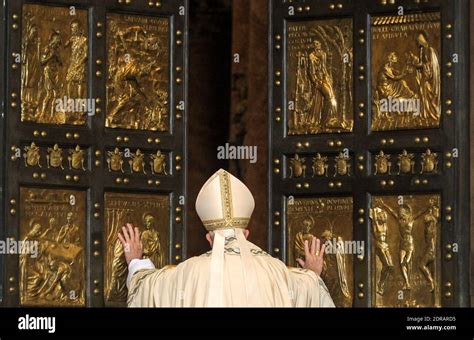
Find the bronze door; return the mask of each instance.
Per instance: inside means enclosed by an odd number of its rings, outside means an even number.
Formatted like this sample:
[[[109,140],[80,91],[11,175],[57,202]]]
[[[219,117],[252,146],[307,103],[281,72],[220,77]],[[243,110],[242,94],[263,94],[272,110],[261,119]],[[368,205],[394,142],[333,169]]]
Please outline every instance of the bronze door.
[[[140,228],[145,255],[158,267],[179,263],[185,255],[186,134],[187,66],[187,1],[78,0],[74,1],[6,1],[6,128],[5,236],[26,250],[6,257],[3,279],[5,306],[121,306],[125,304],[127,292],[125,284],[127,269],[122,248],[117,239],[118,229],[128,221]]]
[[[469,63],[467,1],[412,1],[404,0],[382,1],[294,1],[272,0],[270,8],[270,94],[269,111],[270,141],[270,196],[269,244],[272,254],[296,267],[296,258],[304,256],[303,244],[314,234],[328,244],[322,276],[337,306],[410,307],[469,306],[469,174],[467,78]]]

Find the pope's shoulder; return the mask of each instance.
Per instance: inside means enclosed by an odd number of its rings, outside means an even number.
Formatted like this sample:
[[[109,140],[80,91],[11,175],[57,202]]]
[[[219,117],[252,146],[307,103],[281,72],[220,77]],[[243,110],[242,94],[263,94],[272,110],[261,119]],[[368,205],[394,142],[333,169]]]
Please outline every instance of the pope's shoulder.
[[[288,266],[281,260],[277,258],[270,255],[259,247],[253,244],[252,243],[250,249],[253,256],[259,258],[258,262],[262,263],[261,261],[265,262],[272,265],[272,266],[296,275],[307,275],[317,277],[315,273],[310,270],[298,267],[294,267]],[[211,259],[212,251],[209,251],[200,255],[191,257],[177,265],[166,266],[170,269],[179,269],[181,270],[185,268],[189,269],[191,267],[197,267],[210,264]]]

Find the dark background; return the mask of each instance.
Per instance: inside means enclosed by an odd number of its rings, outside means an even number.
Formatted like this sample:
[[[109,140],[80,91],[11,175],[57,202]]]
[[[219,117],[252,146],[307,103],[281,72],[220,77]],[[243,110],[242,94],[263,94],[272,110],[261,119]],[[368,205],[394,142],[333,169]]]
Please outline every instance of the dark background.
[[[206,232],[195,211],[195,199],[205,181],[220,168],[224,168],[239,178],[248,186],[255,198],[256,206],[250,225],[250,241],[267,250],[267,163],[268,141],[267,106],[267,57],[268,5],[266,0],[191,0],[189,30],[189,104],[188,127],[188,238],[188,257],[195,256],[207,251],[209,247],[204,237]],[[217,147],[225,144],[258,146],[258,161],[253,165],[247,160],[217,160]],[[240,63],[233,63],[235,53],[239,53]]]
[[[470,126],[470,166],[471,170],[470,193],[471,193],[470,200],[471,221],[470,225],[471,235],[471,286],[471,306],[474,307],[474,170],[473,172],[474,166],[474,110],[471,108],[474,108],[474,77],[471,75],[474,75],[474,60],[472,56],[474,56],[474,1],[471,0],[470,7],[470,48],[471,52],[470,73],[471,74],[470,79]]]

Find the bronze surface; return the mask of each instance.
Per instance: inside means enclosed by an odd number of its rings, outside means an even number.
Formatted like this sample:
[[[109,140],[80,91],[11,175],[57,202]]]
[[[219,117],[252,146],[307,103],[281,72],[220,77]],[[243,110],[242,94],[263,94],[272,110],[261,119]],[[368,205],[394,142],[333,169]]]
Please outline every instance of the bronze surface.
[[[353,242],[352,219],[353,202],[351,197],[335,197],[331,198],[298,198],[288,201],[287,226],[287,243],[288,265],[297,266],[296,258],[304,258],[304,241],[313,239],[311,235],[317,236],[324,243],[328,242],[338,245],[345,241]],[[353,302],[353,254],[346,253],[343,248],[333,247],[332,251],[328,250],[325,257],[322,276],[337,307],[351,307]]]
[[[287,68],[288,134],[293,135],[351,132],[353,127],[353,86],[352,82],[353,62],[353,31],[351,19],[333,19],[327,20],[289,22],[287,26]]]
[[[22,305],[33,306],[85,306],[85,262],[86,208],[86,196],[84,191],[32,188],[20,187],[20,240],[25,241],[37,241],[39,254],[35,257],[27,254],[20,255],[20,273],[19,277],[20,287],[20,300]]]
[[[372,84],[372,130],[377,131],[408,129],[434,128],[439,127],[441,118],[441,60],[440,13],[424,13],[399,16],[380,16],[372,18],[371,46],[372,50],[371,56],[372,72],[371,80]]]
[[[88,24],[87,10],[75,9],[73,16],[70,7],[61,7],[30,4],[23,4],[21,62],[21,121],[48,124],[60,125],[64,124],[73,125],[85,125],[88,113],[84,110],[71,110],[58,106],[58,100],[69,99],[85,99],[87,95]]]
[[[160,268],[169,263],[168,253],[169,249],[169,197],[164,195],[134,194],[105,192],[105,229],[106,250],[104,267],[105,279],[105,300],[107,305],[121,305],[125,303],[127,294],[126,281],[128,269],[125,259],[123,247],[117,236],[122,227],[127,223],[131,223],[140,230],[140,237],[143,244],[144,258],[149,258],[154,264],[156,268]]]
[[[107,104],[106,127],[113,128],[160,131],[167,131],[169,127],[168,118],[170,54],[169,48],[169,18],[164,18],[118,14],[107,14],[107,56],[108,60],[107,85]]]
[[[406,196],[380,196],[372,197],[372,207],[370,211],[370,215],[372,222],[372,272],[374,305],[378,307],[440,307],[440,236],[440,195],[408,195]]]

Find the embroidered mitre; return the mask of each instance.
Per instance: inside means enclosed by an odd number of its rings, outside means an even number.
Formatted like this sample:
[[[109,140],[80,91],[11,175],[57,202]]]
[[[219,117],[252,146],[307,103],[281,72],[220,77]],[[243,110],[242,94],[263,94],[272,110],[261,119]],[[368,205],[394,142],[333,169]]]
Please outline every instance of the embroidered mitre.
[[[250,218],[255,206],[255,201],[250,191],[241,181],[225,170],[220,169],[208,179],[201,189],[197,197],[195,207],[197,213],[206,229],[209,231],[238,228],[243,229],[247,228]]]

